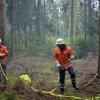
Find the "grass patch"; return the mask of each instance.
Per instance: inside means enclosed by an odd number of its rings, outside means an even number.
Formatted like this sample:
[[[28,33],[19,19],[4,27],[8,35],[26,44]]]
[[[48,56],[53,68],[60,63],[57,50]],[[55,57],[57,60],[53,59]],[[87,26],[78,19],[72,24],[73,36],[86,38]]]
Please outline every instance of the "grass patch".
[[[20,100],[20,99],[16,93],[15,91],[7,91],[3,92],[0,96],[0,100]]]

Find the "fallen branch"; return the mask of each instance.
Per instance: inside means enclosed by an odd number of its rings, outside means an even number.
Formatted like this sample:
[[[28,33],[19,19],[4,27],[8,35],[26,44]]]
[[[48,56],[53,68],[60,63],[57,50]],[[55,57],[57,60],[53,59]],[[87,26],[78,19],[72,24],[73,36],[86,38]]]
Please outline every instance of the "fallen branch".
[[[91,79],[93,80],[91,80],[86,84],[82,87],[82,89],[87,87],[88,86],[97,78],[98,74],[97,72],[96,75]]]

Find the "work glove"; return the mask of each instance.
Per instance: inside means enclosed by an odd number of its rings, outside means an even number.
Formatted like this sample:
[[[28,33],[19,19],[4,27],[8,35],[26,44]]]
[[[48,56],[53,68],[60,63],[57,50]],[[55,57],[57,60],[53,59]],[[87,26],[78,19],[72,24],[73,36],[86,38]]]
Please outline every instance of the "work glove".
[[[70,60],[78,59],[77,58],[77,56],[73,56],[73,54],[70,58]]]
[[[68,58],[67,63],[71,61],[71,59],[69,59]]]
[[[5,57],[5,53],[0,53],[0,58]]]
[[[55,66],[58,68],[62,67],[61,66],[57,60],[55,63]]]

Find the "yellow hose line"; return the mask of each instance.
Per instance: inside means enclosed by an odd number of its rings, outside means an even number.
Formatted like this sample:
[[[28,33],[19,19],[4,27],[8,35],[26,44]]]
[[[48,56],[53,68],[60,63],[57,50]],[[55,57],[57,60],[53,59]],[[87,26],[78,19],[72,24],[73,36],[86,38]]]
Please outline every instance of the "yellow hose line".
[[[0,67],[3,74],[7,81],[8,80],[9,80],[7,76],[5,74],[2,68],[1,64],[0,63]]]
[[[57,97],[64,98],[70,98],[80,100],[89,100],[87,99],[86,99],[74,96],[69,96],[58,94],[54,93],[54,92],[56,88],[53,89],[53,90],[46,92],[48,91],[45,91],[41,90],[40,92],[46,94]],[[38,90],[33,87],[31,87],[35,92],[39,92],[40,91]]]
[[[55,93],[53,92],[58,88],[56,87],[50,91],[46,91],[42,90],[41,91],[37,89],[34,88],[34,87],[30,87],[34,90],[32,91],[39,92],[53,96],[61,98],[71,98],[75,100],[77,99],[78,100],[87,100],[89,99],[79,98],[81,97],[71,96],[63,95]],[[58,82],[59,78],[59,75],[56,81]]]
[[[63,95],[56,93],[54,93],[57,88],[58,87],[56,87],[50,91],[39,90],[33,87],[30,88],[35,92],[38,92],[49,95],[56,97],[69,99],[76,100],[95,100],[95,98],[99,98],[100,98],[100,97],[90,98],[85,98],[77,97],[72,95],[72,96]],[[25,75],[21,75],[20,78],[21,82],[25,84],[26,85],[27,85],[31,84],[31,80],[29,76],[26,74]],[[27,83],[27,81],[28,81],[28,82]],[[58,86],[58,85],[57,84],[57,86]],[[98,100],[99,100],[100,99],[98,99]]]

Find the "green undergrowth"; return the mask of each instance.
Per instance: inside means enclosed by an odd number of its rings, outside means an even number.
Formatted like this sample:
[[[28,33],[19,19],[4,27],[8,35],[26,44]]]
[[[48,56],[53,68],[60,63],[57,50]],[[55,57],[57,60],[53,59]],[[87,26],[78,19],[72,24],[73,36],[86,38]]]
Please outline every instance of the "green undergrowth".
[[[8,85],[12,85],[18,81],[19,80],[19,76],[17,77],[10,74],[8,74],[8,78],[9,80],[7,82]]]
[[[7,83],[8,87],[12,87],[15,83],[19,81],[19,77],[21,74],[22,73],[26,72],[24,71],[26,70],[32,81],[32,86],[37,89],[40,90],[44,89],[45,91],[49,91],[56,87],[57,87],[57,93],[60,93],[58,92],[59,90],[59,81],[58,70],[54,65],[54,64],[48,61],[46,61],[42,63],[37,66],[34,67],[38,67],[34,69],[32,66],[34,65],[26,65],[22,67],[23,66],[18,66],[21,68],[14,71],[16,72],[12,72],[8,74],[9,81]],[[88,100],[100,100],[100,95],[97,96],[92,99],[92,95],[91,97],[89,97],[85,94],[80,92],[81,91],[76,91],[72,88],[71,79],[70,81],[70,77],[67,72],[66,75],[65,86],[66,92],[65,90],[65,95],[70,96],[74,96],[82,98],[84,98],[84,100],[85,100],[86,97],[87,99]],[[0,99],[1,100],[20,100],[18,94],[16,92],[9,88],[10,91],[7,90],[1,93],[0,97]],[[77,62],[80,62],[80,60],[77,60]],[[68,100],[66,99],[60,99],[63,100]],[[3,99],[1,99],[1,98],[5,98]],[[88,99],[89,98],[91,99]]]
[[[84,98],[84,100],[100,100],[100,95],[97,96],[92,98],[93,97],[90,98],[85,95],[85,94],[78,92],[80,91],[75,91],[74,88],[73,90],[69,77],[66,82],[66,83],[65,87],[66,85],[65,89],[66,87],[65,95],[70,96],[74,96],[82,98]],[[9,88],[10,89],[8,89],[0,94],[0,100],[21,100],[21,99],[17,93],[15,92],[17,91],[13,91],[13,90]],[[19,79],[19,78],[14,77],[11,75],[9,75],[10,79],[8,83],[7,82],[8,87],[12,87],[12,85],[16,84],[17,81],[18,83]],[[41,74],[39,77],[41,77],[41,80],[38,80],[38,83],[35,84],[38,84],[45,87],[47,85],[45,83],[46,79],[42,79],[42,78]],[[36,86],[38,90],[40,88]],[[64,100],[66,99],[62,99],[60,100]],[[53,83],[56,84],[58,83]],[[71,99],[74,100],[76,99]],[[46,91],[48,91],[47,89]],[[33,87],[33,84],[32,85]],[[86,98],[88,99],[85,99]]]
[[[2,93],[0,95],[0,100],[21,100],[15,91],[6,91]]]

